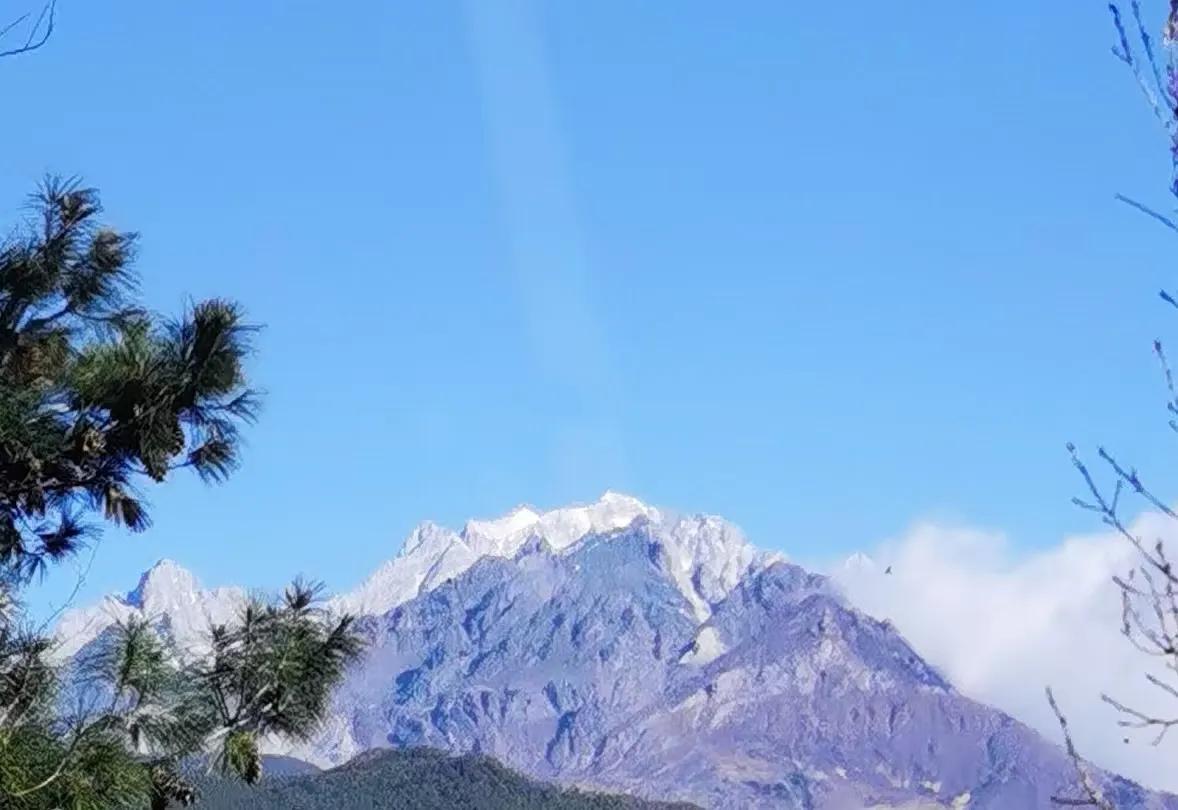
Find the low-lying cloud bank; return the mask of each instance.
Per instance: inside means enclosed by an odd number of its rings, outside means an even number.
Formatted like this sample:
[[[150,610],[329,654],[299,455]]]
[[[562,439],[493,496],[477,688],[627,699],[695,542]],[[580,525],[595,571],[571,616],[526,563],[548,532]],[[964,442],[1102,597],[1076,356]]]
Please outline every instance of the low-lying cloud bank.
[[[1099,699],[1103,691],[1132,707],[1178,718],[1178,700],[1145,681],[1147,670],[1178,687],[1178,678],[1137,650],[1121,634],[1120,595],[1110,576],[1125,573],[1138,562],[1135,551],[1124,538],[1111,533],[1072,537],[1053,548],[1017,555],[1002,534],[924,524],[897,540],[884,544],[868,556],[829,568],[854,604],[878,618],[891,620],[921,655],[940,668],[963,693],[1000,708],[1058,742],[1062,736],[1044,696],[1044,687],[1050,685],[1069,720],[1077,746],[1089,760],[1153,787],[1178,792],[1178,730],[1156,747],[1151,744],[1156,732],[1119,728],[1120,714]],[[1178,557],[1178,525],[1160,515],[1144,515],[1132,528],[1149,543],[1163,537]]]

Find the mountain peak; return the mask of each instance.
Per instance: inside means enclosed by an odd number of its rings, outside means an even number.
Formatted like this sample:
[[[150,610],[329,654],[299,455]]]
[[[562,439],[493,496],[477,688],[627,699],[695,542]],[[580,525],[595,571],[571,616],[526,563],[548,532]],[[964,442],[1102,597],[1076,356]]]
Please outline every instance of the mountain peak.
[[[200,590],[200,585],[194,574],[173,560],[163,557],[141,575],[138,585],[123,598],[128,605],[142,609],[148,607],[149,602],[175,595],[193,595]]]
[[[534,535],[542,536],[555,551],[563,550],[590,534],[602,534],[626,528],[641,516],[655,521],[660,518],[658,510],[629,495],[607,490],[596,502],[573,505],[540,512],[529,506],[519,506],[497,519],[468,521],[460,537],[479,555],[512,557],[523,544]]]
[[[619,508],[628,508],[645,511],[651,508],[639,499],[630,495],[612,490],[606,490],[598,500],[597,503],[601,505],[610,505]]]
[[[514,558],[473,565],[435,597],[420,595],[371,622],[369,655],[348,676],[333,707],[332,724],[314,741],[281,751],[329,766],[370,747],[431,747],[485,753],[566,783],[622,786],[699,802],[704,806],[776,810],[866,807],[1025,808],[1050,806],[1050,797],[1074,779],[1069,758],[1022,726],[960,694],[891,627],[855,610],[827,578],[755,550],[734,525],[716,517],[693,515],[652,520],[627,499],[603,499],[519,520],[524,537]],[[1118,792],[1116,805],[1127,810],[1178,810],[1178,805],[1126,790]],[[561,551],[548,538],[587,529],[594,529]],[[503,529],[519,511],[486,524]],[[480,524],[468,532],[473,545]]]
[[[468,520],[460,536],[479,553],[497,556],[509,556],[519,544],[512,542],[527,532],[541,520],[541,515],[529,507],[521,505],[513,509],[505,515],[498,518],[486,520]]]
[[[873,558],[862,552],[856,552],[847,557],[843,563],[842,567],[845,572],[855,573],[862,572],[872,572],[876,570],[876,564]]]
[[[57,644],[54,653],[59,659],[67,658],[98,637],[110,627],[133,618],[147,621],[167,629],[168,635],[186,651],[201,650],[208,630],[213,624],[224,623],[234,617],[246,594],[241,588],[227,587],[205,590],[192,572],[174,560],[165,558],[159,560],[140,575],[137,587],[124,594],[112,594],[105,597],[96,605],[64,611],[54,631]]]
[[[453,531],[432,521],[424,521],[417,525],[403,543],[399,557],[407,557],[434,546],[445,546],[462,540]]]

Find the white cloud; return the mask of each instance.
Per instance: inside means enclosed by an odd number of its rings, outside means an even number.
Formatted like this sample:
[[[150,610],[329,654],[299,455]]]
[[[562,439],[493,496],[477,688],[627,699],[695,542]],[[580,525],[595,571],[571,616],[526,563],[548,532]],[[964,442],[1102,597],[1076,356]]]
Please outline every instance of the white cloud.
[[[1119,715],[1098,698],[1103,691],[1134,707],[1178,717],[1178,702],[1145,681],[1144,674],[1153,663],[1121,636],[1119,591],[1109,578],[1115,573],[1125,574],[1134,564],[1136,553],[1125,539],[1111,533],[1070,538],[1053,547],[1029,554],[1015,554],[1002,534],[926,524],[914,527],[905,537],[886,543],[869,556],[875,562],[838,565],[831,570],[854,604],[876,617],[890,619],[921,655],[938,667],[964,694],[1004,710],[1057,742],[1062,738],[1044,696],[1044,686],[1051,685],[1068,719],[1080,752],[1095,763],[1153,787],[1178,792],[1178,731],[1156,748],[1151,745],[1153,732],[1118,728]],[[1159,515],[1144,515],[1132,529],[1150,541],[1160,536],[1178,550],[1178,525]],[[1170,672],[1168,683],[1178,683]],[[882,573],[889,564],[893,574]]]

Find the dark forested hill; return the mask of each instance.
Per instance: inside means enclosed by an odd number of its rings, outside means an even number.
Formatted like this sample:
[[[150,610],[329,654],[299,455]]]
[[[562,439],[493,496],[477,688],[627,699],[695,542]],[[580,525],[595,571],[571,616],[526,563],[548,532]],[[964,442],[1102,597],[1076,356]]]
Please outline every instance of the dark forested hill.
[[[343,766],[328,771],[303,773],[284,764],[266,769],[271,776],[254,789],[235,782],[206,781],[201,785],[202,800],[199,806],[208,810],[694,810],[692,805],[655,803],[627,797],[579,792],[529,780],[487,757],[463,756],[457,757],[429,749],[381,750],[366,753]]]

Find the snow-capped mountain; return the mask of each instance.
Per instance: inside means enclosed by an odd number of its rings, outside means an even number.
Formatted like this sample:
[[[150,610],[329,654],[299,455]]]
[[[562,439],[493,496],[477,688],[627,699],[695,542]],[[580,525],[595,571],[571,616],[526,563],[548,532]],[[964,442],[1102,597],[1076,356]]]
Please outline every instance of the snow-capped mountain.
[[[496,519],[468,521],[459,533],[429,521],[419,524],[404,541],[398,555],[384,563],[357,588],[330,599],[331,609],[362,615],[379,615],[463,573],[484,556],[511,558],[529,541],[541,541],[555,551],[565,551],[585,537],[625,528],[641,518],[662,528],[672,563],[669,569],[699,617],[706,618],[709,603],[732,587],[750,567],[779,557],[755,551],[736,527],[716,516],[671,517],[631,496],[608,491],[596,502],[541,512],[523,505]],[[142,575],[136,588],[128,593],[107,596],[97,605],[64,612],[57,626],[58,656],[67,659],[113,624],[133,616],[158,621],[182,647],[198,649],[211,624],[231,619],[247,594],[244,589],[235,587],[207,590],[183,567],[165,558]]]
[[[96,605],[86,608],[64,611],[57,625],[55,656],[67,660],[117,622],[136,618],[152,621],[173,644],[176,650],[188,654],[199,654],[206,646],[209,627],[230,621],[244,601],[247,592],[240,588],[229,586],[205,591],[192,573],[173,561],[165,558],[141,575],[138,585],[131,591],[122,595],[109,595]]]
[[[855,611],[827,580],[752,547],[734,526],[716,517],[675,517],[613,492],[593,504],[543,513],[523,507],[498,520],[469,522],[460,533],[423,523],[406,540],[399,554],[355,591],[336,598],[334,606],[359,612],[370,649],[336,694],[330,719],[315,740],[271,749],[322,765],[339,764],[370,748],[427,745],[455,751],[486,753],[536,777],[694,803],[713,808],[807,808],[924,807],[1020,810],[1050,806],[1050,796],[1066,791],[1074,776],[1060,748],[1000,712],[967,699],[919,657],[891,626]],[[160,564],[129,594],[67,617],[62,626],[82,640],[118,611],[141,611],[180,641],[240,601],[241,590],[205,591],[174,565]],[[1102,780],[1121,808],[1178,808],[1178,802],[1107,775]]]
[[[709,602],[725,594],[754,563],[771,558],[756,551],[734,525],[714,516],[672,518],[630,496],[607,491],[596,503],[541,512],[522,505],[499,519],[468,521],[460,533],[428,522],[418,526],[406,540],[398,556],[384,564],[357,589],[332,601],[337,609],[363,615],[379,615],[463,573],[482,557],[512,558],[528,541],[541,541],[555,552],[565,552],[585,537],[622,529],[641,519],[661,528],[672,563],[669,570],[701,619],[706,618]]]

